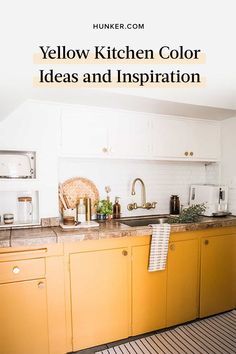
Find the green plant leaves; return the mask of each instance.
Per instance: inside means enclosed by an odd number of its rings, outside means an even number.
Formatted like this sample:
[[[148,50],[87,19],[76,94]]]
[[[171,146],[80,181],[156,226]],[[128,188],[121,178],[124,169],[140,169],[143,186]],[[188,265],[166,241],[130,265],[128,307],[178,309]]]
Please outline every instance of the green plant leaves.
[[[112,215],[113,210],[113,206],[112,202],[105,199],[104,200],[100,200],[97,204],[97,213],[107,215]]]
[[[182,211],[178,217],[171,217],[168,219],[168,223],[172,224],[177,223],[193,223],[198,222],[201,216],[204,212],[206,209],[206,208],[205,204],[196,204],[182,210]]]

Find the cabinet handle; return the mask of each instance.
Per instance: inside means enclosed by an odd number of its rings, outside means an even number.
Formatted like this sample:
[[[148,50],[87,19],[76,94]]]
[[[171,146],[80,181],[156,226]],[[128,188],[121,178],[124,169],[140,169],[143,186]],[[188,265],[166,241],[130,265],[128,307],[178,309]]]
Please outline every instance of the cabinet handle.
[[[44,289],[45,287],[45,283],[43,282],[39,282],[38,285],[39,290],[40,289]]]
[[[173,251],[175,250],[175,244],[171,244],[170,246],[170,250]]]
[[[123,256],[127,256],[128,255],[128,251],[127,250],[123,250],[122,253]]]
[[[192,152],[190,152],[190,156],[193,156],[195,154]]]
[[[204,244],[207,245],[209,244],[209,240],[204,240]]]
[[[188,156],[189,153],[187,151],[184,153],[186,157],[187,156]]]
[[[107,153],[108,152],[108,148],[104,147],[102,150],[103,153]]]
[[[20,272],[20,268],[16,266],[14,267],[13,267],[12,271],[14,274],[18,274]]]

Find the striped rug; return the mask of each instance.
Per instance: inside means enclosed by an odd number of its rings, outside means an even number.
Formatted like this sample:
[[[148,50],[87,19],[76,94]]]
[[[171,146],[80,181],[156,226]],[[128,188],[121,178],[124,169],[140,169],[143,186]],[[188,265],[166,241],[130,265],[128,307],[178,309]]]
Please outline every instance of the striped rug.
[[[236,310],[233,311],[205,319],[185,325],[182,325],[170,330],[150,336],[146,337],[120,345],[98,352],[100,354],[172,354],[229,354],[236,354]]]

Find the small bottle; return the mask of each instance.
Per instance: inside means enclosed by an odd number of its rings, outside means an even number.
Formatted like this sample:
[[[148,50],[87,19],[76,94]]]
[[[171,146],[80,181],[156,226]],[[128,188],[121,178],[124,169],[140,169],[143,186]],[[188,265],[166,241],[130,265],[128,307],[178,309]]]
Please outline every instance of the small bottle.
[[[170,199],[170,214],[173,215],[179,215],[180,213],[180,201],[178,195],[172,195]]]
[[[86,209],[84,203],[83,198],[80,198],[79,203],[79,205],[77,207],[77,222],[81,222],[81,223],[86,221]]]
[[[119,219],[121,216],[121,207],[119,203],[119,197],[115,197],[115,204],[113,204],[113,219]]]

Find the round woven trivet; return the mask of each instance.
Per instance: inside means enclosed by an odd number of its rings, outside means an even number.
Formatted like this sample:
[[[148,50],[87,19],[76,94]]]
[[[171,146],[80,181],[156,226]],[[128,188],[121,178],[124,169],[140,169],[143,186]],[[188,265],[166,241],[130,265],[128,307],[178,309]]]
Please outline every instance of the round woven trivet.
[[[91,198],[92,209],[92,213],[96,213],[96,209],[95,204],[98,202],[99,198],[99,193],[97,188],[93,182],[86,178],[80,177],[75,177],[64,181],[61,185],[61,190],[63,191],[63,195],[67,203],[69,208],[76,208],[77,204],[79,204],[79,200],[80,198],[84,198],[86,197]],[[60,209],[62,213],[63,207],[61,201],[60,202]]]

